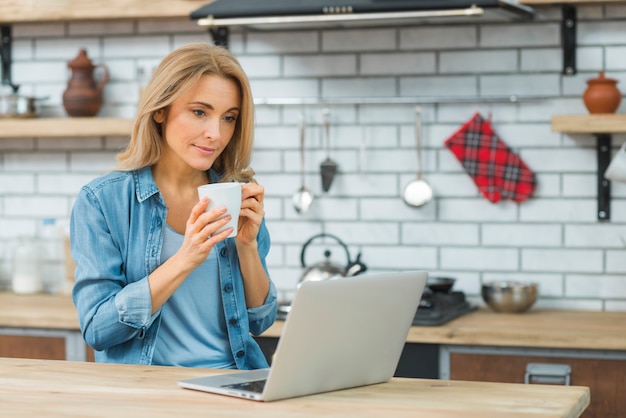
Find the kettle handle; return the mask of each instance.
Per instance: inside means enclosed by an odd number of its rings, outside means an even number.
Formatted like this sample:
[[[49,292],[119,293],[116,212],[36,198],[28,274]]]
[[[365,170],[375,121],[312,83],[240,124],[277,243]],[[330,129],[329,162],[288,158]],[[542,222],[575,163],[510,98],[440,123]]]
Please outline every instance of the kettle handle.
[[[305,258],[305,253],[308,246],[314,239],[322,237],[327,237],[332,238],[338,242],[344,249],[346,253],[347,259],[347,267],[351,264],[350,254],[348,248],[345,243],[344,243],[337,237],[333,235],[324,233],[319,234],[315,235],[307,240],[302,249],[300,258],[302,267],[306,267]]]
[[[98,91],[102,91],[105,85],[109,80],[109,75],[108,68],[106,65],[102,64],[99,64],[95,65],[95,68],[101,68],[102,70],[102,76],[97,86]]]
[[[367,266],[360,260],[361,256],[361,255],[360,251],[357,255],[356,259],[352,262],[346,267],[346,276],[348,277],[353,276],[364,273],[367,269]]]

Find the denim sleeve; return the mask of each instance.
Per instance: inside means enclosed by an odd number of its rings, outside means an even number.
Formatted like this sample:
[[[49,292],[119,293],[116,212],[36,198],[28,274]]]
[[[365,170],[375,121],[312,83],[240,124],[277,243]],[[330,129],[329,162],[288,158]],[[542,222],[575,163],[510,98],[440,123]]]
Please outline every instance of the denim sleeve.
[[[138,336],[142,337],[157,315],[151,315],[151,298],[147,276],[135,282],[129,284],[123,270],[124,262],[119,238],[112,231],[111,225],[119,225],[121,220],[116,218],[110,213],[104,211],[98,198],[91,189],[84,187],[77,197],[71,213],[71,251],[76,264],[75,277],[76,282],[72,292],[74,304],[77,308],[82,335],[86,342],[96,350],[103,350],[125,342]]]
[[[260,258],[267,275],[270,281],[270,288],[264,304],[258,307],[252,308],[248,308],[247,312],[250,325],[250,332],[254,335],[260,335],[274,323],[276,317],[277,307],[277,291],[266,266],[266,258],[269,252],[270,246],[270,236],[264,221],[263,221],[259,232],[258,241],[258,249]]]

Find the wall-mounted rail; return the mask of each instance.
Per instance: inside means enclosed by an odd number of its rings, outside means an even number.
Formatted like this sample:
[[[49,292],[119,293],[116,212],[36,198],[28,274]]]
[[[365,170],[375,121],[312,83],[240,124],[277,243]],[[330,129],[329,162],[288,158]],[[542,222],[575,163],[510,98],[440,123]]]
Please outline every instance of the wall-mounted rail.
[[[303,98],[255,98],[255,104],[260,105],[356,105],[377,104],[381,105],[406,104],[457,104],[510,103],[533,102],[545,100],[545,97],[537,96],[519,96],[512,95],[508,96],[462,97],[353,97]]]

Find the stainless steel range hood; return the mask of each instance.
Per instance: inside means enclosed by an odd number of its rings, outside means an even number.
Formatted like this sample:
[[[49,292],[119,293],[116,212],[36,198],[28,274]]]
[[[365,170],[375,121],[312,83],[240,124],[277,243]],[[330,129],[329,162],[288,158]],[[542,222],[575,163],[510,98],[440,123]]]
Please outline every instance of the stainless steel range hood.
[[[215,0],[191,13],[190,17],[198,21],[199,25],[214,28],[240,26],[260,29],[340,26],[350,26],[397,23],[409,24],[416,21],[435,20],[458,17],[480,16],[499,20],[530,19],[534,18],[534,10],[513,0],[329,0]]]

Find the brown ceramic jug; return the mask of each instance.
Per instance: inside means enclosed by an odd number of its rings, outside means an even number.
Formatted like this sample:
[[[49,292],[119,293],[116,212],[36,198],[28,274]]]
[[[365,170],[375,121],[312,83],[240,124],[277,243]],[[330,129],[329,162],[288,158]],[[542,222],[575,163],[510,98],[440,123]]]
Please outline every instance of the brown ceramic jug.
[[[101,107],[103,99],[102,92],[104,85],[108,82],[109,78],[108,69],[102,64],[94,65],[88,57],[85,49],[80,49],[77,57],[68,63],[68,67],[72,70],[72,75],[68,82],[68,86],[63,95],[63,105],[67,113],[71,116],[84,117],[95,116],[99,111]],[[103,73],[100,81],[96,84],[94,77],[94,70],[98,67],[102,69]]]
[[[616,111],[621,101],[621,94],[616,85],[618,81],[617,80],[605,77],[604,71],[600,71],[597,78],[588,79],[587,82],[588,86],[583,95],[583,100],[586,107],[591,114],[610,114]]]

